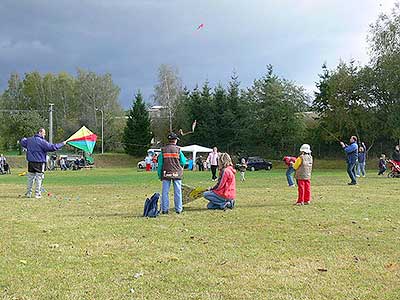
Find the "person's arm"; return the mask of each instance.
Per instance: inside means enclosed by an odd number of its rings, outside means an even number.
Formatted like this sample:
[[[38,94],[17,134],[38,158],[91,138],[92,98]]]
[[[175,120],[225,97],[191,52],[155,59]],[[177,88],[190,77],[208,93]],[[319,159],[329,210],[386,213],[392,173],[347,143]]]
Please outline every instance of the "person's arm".
[[[47,142],[44,138],[40,144],[41,149],[44,151],[49,152],[53,152],[58,150],[62,148],[66,143],[65,141],[61,143],[55,144],[51,144]]]
[[[161,152],[160,155],[158,157],[158,167],[157,172],[158,170],[158,176],[160,180],[162,180],[162,176],[163,164],[163,155]]]
[[[348,145],[344,147],[344,151],[348,154],[353,152],[357,150],[358,146],[356,143],[354,143],[349,145]]]
[[[27,137],[26,139],[25,137],[21,139],[20,144],[22,147],[26,148],[27,146]]]
[[[293,166],[294,169],[296,170],[301,166],[302,162],[302,158],[300,157],[298,157],[295,162]]]
[[[186,164],[187,160],[182,151],[181,150],[179,154],[180,160],[180,164],[183,168]]]

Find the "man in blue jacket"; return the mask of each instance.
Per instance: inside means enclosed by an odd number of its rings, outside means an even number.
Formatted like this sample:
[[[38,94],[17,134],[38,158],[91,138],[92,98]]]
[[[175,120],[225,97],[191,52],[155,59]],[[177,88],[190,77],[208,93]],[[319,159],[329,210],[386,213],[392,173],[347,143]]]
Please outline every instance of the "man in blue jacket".
[[[35,198],[40,200],[41,196],[42,182],[44,178],[44,172],[46,168],[46,158],[47,152],[51,152],[56,151],[62,148],[66,143],[65,141],[61,143],[57,144],[50,144],[45,140],[46,132],[44,128],[41,128],[33,137],[23,138],[20,143],[22,147],[27,148],[28,172],[28,181],[27,188],[26,197],[31,198],[32,194],[33,185],[36,181]]]
[[[351,182],[347,184],[349,185],[356,185],[357,183],[356,178],[356,174],[355,169],[357,161],[358,156],[358,152],[357,137],[355,136],[351,136],[349,145],[344,144],[346,143],[340,142],[340,143],[345,152],[347,156],[346,163],[347,161],[347,172],[351,180]]]

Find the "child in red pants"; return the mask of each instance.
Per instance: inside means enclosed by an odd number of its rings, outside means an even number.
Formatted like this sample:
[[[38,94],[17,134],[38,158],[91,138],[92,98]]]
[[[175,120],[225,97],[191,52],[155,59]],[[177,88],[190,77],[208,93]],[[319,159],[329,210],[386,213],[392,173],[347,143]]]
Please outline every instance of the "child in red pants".
[[[296,176],[298,187],[298,199],[296,205],[310,204],[311,198],[311,187],[310,182],[312,170],[313,159],[311,155],[311,149],[309,144],[303,144],[300,148],[300,156],[296,160],[293,167],[296,171]]]

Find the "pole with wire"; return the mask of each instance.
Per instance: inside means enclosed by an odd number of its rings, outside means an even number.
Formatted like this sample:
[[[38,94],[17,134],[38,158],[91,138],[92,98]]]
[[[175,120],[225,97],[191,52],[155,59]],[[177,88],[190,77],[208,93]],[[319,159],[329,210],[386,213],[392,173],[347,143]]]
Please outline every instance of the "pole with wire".
[[[104,154],[104,113],[102,109],[98,108],[94,109],[101,112],[102,119],[101,120],[101,153]]]
[[[53,108],[54,104],[53,103],[49,103],[49,143],[53,144]]]

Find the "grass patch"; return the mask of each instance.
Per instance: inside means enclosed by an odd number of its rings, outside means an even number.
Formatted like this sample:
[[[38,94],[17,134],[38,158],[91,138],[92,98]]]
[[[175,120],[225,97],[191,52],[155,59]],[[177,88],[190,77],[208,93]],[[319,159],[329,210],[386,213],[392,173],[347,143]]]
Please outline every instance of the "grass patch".
[[[209,211],[205,209],[206,201],[201,199],[186,206],[183,215],[172,214],[154,219],[141,218],[144,199],[162,187],[155,173],[139,172],[126,168],[84,170],[75,172],[46,172],[45,187],[53,195],[36,201],[17,197],[24,193],[26,177],[0,176],[0,219],[1,242],[0,247],[0,294],[3,299],[341,299],[400,299],[399,279],[400,275],[400,229],[398,197],[400,190],[399,180],[380,177],[373,174],[361,179],[358,186],[348,187],[345,170],[321,170],[314,172],[312,182],[313,204],[307,207],[294,207],[297,190],[286,187],[284,170],[246,172],[246,183],[237,182],[237,207],[231,211]],[[211,186],[210,174],[206,172],[186,172],[184,182],[192,185]]]

